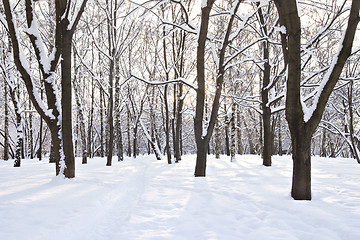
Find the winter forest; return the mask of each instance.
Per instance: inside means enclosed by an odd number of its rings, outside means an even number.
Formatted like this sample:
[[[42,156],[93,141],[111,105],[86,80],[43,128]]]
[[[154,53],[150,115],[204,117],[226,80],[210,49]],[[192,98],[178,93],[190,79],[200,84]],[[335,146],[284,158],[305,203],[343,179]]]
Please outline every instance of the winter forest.
[[[287,175],[282,197],[289,195],[292,202],[312,199],[312,178],[325,169],[331,169],[333,175],[345,164],[353,181],[359,181],[360,147],[360,49],[359,20],[360,0],[154,0],[150,1],[132,0],[2,0],[0,6],[0,140],[1,182],[8,181],[10,175],[37,173],[42,181],[51,181],[52,187],[69,184],[71,178],[79,185],[78,175],[99,178],[95,172],[116,171],[136,166],[138,173],[145,174],[144,165],[159,175],[159,170],[174,169],[172,173],[162,176],[165,182],[172,178],[171,183],[184,181],[181,174],[188,174],[199,185],[195,189],[203,189],[203,181],[211,181],[211,176],[228,179],[229,192],[236,187],[228,177],[253,164],[259,174]],[[189,231],[184,239],[269,239],[258,235],[224,236],[225,230],[218,228],[217,236],[207,234],[192,238]],[[139,193],[136,187],[145,189],[128,170],[124,170],[122,180],[129,185],[132,179],[138,184],[127,191]],[[354,182],[348,197],[352,204],[360,203],[359,189]],[[360,232],[353,229],[331,239],[358,239]],[[313,235],[298,235],[294,238],[274,234],[274,239],[321,239]],[[360,208],[351,208],[353,224],[360,223]],[[149,232],[141,237],[129,234],[124,239],[145,239]],[[117,175],[100,175],[111,182]],[[330,177],[321,187],[329,187],[333,184]],[[117,239],[97,236],[89,239]],[[46,168],[47,172],[37,172],[36,168]],[[318,180],[314,179],[314,187],[319,190]],[[155,235],[150,239],[163,239]],[[331,192],[331,197],[341,193]]]

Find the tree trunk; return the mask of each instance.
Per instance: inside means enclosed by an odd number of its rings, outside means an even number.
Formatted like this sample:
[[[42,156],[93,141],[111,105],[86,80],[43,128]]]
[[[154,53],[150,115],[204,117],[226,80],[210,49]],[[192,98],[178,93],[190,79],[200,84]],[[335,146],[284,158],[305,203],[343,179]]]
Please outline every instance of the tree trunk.
[[[178,86],[178,92],[179,90],[178,96],[178,100],[176,117],[176,121],[175,138],[175,147],[174,151],[176,162],[182,161],[181,160],[181,136],[182,118],[183,98],[184,98],[183,93],[183,85],[180,83]]]
[[[221,146],[220,131],[219,123],[217,120],[215,127],[215,158],[219,159],[220,157]]]
[[[102,88],[100,88],[100,157],[103,158],[104,156],[104,104],[104,94]]]
[[[356,138],[354,130],[354,115],[353,96],[353,81],[351,81],[350,84],[348,92],[348,96],[349,112],[350,117],[349,122],[349,130],[351,143],[352,147],[351,146],[353,156],[357,161],[360,165],[360,154],[356,140]]]
[[[31,101],[29,100],[29,131],[28,147],[29,146],[28,152],[29,150],[28,154],[30,157],[30,159],[33,159],[34,155],[34,151],[33,150],[34,146],[33,145],[33,117],[32,110]]]
[[[16,129],[17,135],[16,140],[16,149],[15,156],[14,167],[20,167],[22,155],[21,154],[23,143],[23,127],[19,100],[17,90],[14,79],[14,75],[13,71],[10,67],[12,64],[12,59],[11,55],[12,47],[11,40],[9,39],[8,59],[7,69],[5,79],[7,82],[4,83],[5,93],[5,115],[6,113],[5,120],[5,142],[4,146],[7,147],[6,143],[8,136],[6,136],[9,127],[8,124],[8,115],[9,113],[7,107],[8,106],[7,99],[7,85],[9,86],[10,94],[12,102],[13,102],[16,119]],[[4,56],[5,58],[5,53]]]
[[[201,21],[200,30],[198,35],[197,56],[197,77],[198,87],[196,91],[196,107],[195,112],[194,127],[195,139],[197,147],[197,155],[195,171],[194,175],[197,177],[205,176],[206,166],[206,157],[208,143],[208,139],[204,139],[203,132],[203,121],[205,102],[205,45],[207,36],[210,12],[213,4],[216,0],[207,0],[207,6],[201,8]]]
[[[282,150],[283,152],[282,143],[282,136],[281,129],[282,131],[281,117],[279,117],[278,120],[278,144],[279,156],[282,156]]]
[[[16,117],[16,130],[17,134],[16,149],[15,156],[14,167],[20,167],[21,163],[21,154],[23,142],[23,127],[21,113],[20,105],[17,93],[15,88],[10,88],[10,92],[13,104]],[[15,86],[13,83],[14,83],[12,80],[12,85]],[[13,74],[12,72],[9,74]]]
[[[311,154],[311,138],[321,119],[330,95],[334,88],[340,76],[346,61],[350,55],[359,19],[360,1],[352,1],[348,23],[344,36],[341,40],[337,54],[333,59],[327,73],[325,74],[324,79],[314,101],[312,111],[304,113],[301,98],[300,88],[301,74],[301,56],[300,52],[301,42],[301,26],[298,11],[297,1],[279,0],[275,2],[278,11],[280,25],[286,26],[286,33],[282,33],[282,39],[284,58],[287,62],[288,66],[288,75],[286,101],[286,118],[288,122],[292,140],[293,160],[293,172],[292,197],[297,200],[311,200],[311,164],[310,160]]]
[[[92,137],[93,131],[92,133],[93,124],[94,106],[95,88],[94,81],[94,77],[92,77],[91,80],[91,98],[90,111],[88,119],[88,129],[87,138],[88,136],[87,143],[87,149],[88,157],[92,158],[93,154],[92,147],[93,146],[92,141]],[[95,51],[92,51],[92,67],[94,64],[93,65],[94,60],[94,56],[93,52]]]
[[[206,175],[206,167],[207,153],[207,149],[208,143],[204,140],[197,142],[197,156],[196,161],[195,174],[194,172],[195,177],[205,177]]]
[[[120,110],[117,111],[119,111],[116,115],[115,126],[116,130],[116,134],[117,140],[116,138],[117,151],[118,161],[123,161],[123,147],[122,134],[121,125],[120,114]]]
[[[261,92],[262,98],[262,107],[263,115],[262,113],[263,127],[263,150],[262,154],[263,160],[263,165],[266,166],[271,166],[271,153],[273,142],[272,144],[271,129],[271,110],[269,105],[268,107],[268,85],[270,82],[270,74],[269,55],[268,42],[264,42],[263,46],[264,56],[265,64],[264,62],[263,80],[263,84]]]
[[[131,109],[127,108],[127,138],[128,142],[127,147],[127,156],[130,157],[131,157],[131,140],[130,125],[131,118],[130,117],[130,110]]]
[[[43,120],[44,119],[40,118],[39,135],[39,147],[37,152],[37,156],[40,162],[42,160],[42,156],[43,142],[42,135],[43,137]],[[43,87],[41,87],[41,99],[43,99]]]
[[[107,145],[108,146],[107,157],[107,162],[106,166],[111,166],[112,164],[113,146],[114,136],[114,132],[113,113],[113,105],[114,101],[113,96],[113,81],[114,65],[114,61],[115,49],[113,49],[111,54],[112,58],[110,61],[110,65],[109,82],[109,100],[108,119],[108,125],[109,130],[108,134],[109,134]]]
[[[135,125],[133,129],[133,158],[136,158],[137,156],[137,131],[138,127],[136,122]]]
[[[236,125],[237,131],[237,136],[238,154],[241,155],[242,155],[244,151],[243,149],[242,138],[241,121],[240,112],[238,107],[237,112],[237,127]]]
[[[311,138],[311,134],[306,135],[300,131],[291,134],[292,142],[292,146],[293,152],[292,156],[293,160],[293,170],[292,185],[291,196],[296,200],[311,200]]]
[[[231,162],[237,161],[236,160],[235,156],[236,148],[236,131],[235,116],[236,106],[234,102],[232,105],[232,109],[230,122],[231,128],[231,150],[230,148],[231,156]]]
[[[172,163],[171,160],[170,141],[170,137],[169,120],[169,112],[168,103],[167,99],[168,85],[165,85],[164,90],[164,94],[165,112],[165,126],[166,144],[166,151],[168,165]]]
[[[229,156],[230,156],[230,150],[229,133],[229,123],[227,110],[226,105],[225,103],[224,107],[225,111],[225,124],[224,122],[225,126],[225,147],[226,155]]]
[[[8,100],[8,92],[7,88],[8,88],[6,83],[4,83],[4,113],[5,117],[4,122],[4,159],[5,161],[9,160],[9,129],[9,119]]]
[[[65,158],[65,165],[64,173],[65,177],[70,178],[75,178],[75,162],[73,148],[72,123],[72,86],[71,81],[72,77],[71,72],[72,71],[71,64],[72,33],[67,30],[68,24],[64,24],[63,28],[62,43],[62,56],[61,67],[62,73],[61,77],[62,95],[62,99],[61,103],[62,109],[62,140],[63,150]]]
[[[205,98],[205,48],[207,37],[208,28],[210,12],[215,1],[216,0],[207,0],[205,5],[201,9],[201,22],[198,36],[197,55],[197,77],[198,87],[196,93],[196,103],[194,125],[195,140],[197,147],[197,158],[195,170],[195,176],[205,176],[206,162],[206,154],[211,137],[217,120],[221,94],[225,71],[224,61],[226,49],[229,43],[229,39],[234,18],[241,1],[238,1],[236,6],[234,6],[233,12],[230,17],[229,21],[223,41],[222,47],[220,50],[219,58],[217,65],[218,65],[216,81],[216,89],[213,101],[210,119],[208,125],[203,133],[204,108]]]
[[[87,164],[87,149],[86,138],[85,119],[83,109],[80,96],[79,87],[77,83],[78,70],[78,66],[76,66],[76,54],[74,54],[74,59],[75,71],[73,79],[74,92],[75,94],[75,99],[77,107],[78,124],[80,129],[81,146],[82,160],[82,164]],[[80,76],[79,79],[80,81]],[[75,152],[76,154],[76,149]]]
[[[325,157],[327,156],[326,147],[326,129],[322,129],[321,145],[321,149],[320,154],[321,157]]]

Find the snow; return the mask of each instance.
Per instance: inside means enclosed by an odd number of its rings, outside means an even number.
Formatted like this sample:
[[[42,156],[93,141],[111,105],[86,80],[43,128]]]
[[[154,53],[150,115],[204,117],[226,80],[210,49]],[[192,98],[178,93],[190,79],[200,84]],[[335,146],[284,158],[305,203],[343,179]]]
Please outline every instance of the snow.
[[[207,6],[208,3],[207,0],[202,0],[201,7],[202,8],[208,7]]]
[[[283,34],[286,34],[286,27],[283,25],[279,27],[275,26],[274,28],[276,32],[279,32]]]
[[[27,33],[34,36],[35,38],[35,45],[39,52],[40,62],[43,67],[45,73],[49,74],[50,72],[50,59],[48,58],[48,54],[45,46],[43,41],[42,40],[38,27],[38,24],[35,18],[35,16],[32,21],[31,26],[27,29],[26,30]]]
[[[304,114],[304,121],[307,122],[310,120],[318,105],[319,101],[321,95],[323,90],[328,82],[333,71],[335,67],[338,62],[338,58],[342,50],[344,45],[343,44],[345,39],[346,31],[344,31],[339,47],[337,52],[333,58],[328,70],[325,74],[322,80],[316,90],[316,96],[315,94],[314,100],[312,104],[309,108],[307,107],[303,100],[302,101],[302,107]]]
[[[15,240],[50,239],[55,240],[69,239],[102,239],[222,239],[227,240],[250,239],[344,239],[351,240],[360,239],[360,196],[359,175],[360,165],[353,159],[334,159],[313,157],[312,201],[294,201],[289,195],[291,184],[291,156],[273,157],[273,167],[263,167],[259,156],[237,155],[237,161],[232,163],[229,157],[221,156],[221,160],[209,155],[208,160],[207,178],[194,178],[193,174],[196,155],[184,156],[180,163],[169,165],[164,161],[158,161],[152,156],[141,156],[137,159],[127,158],[122,162],[114,162],[113,167],[105,167],[106,159],[94,158],[86,165],[82,165],[80,158],[76,159],[77,178],[71,180],[54,177],[55,166],[45,161],[23,160],[21,168],[12,168],[12,161],[0,161],[0,239]]]

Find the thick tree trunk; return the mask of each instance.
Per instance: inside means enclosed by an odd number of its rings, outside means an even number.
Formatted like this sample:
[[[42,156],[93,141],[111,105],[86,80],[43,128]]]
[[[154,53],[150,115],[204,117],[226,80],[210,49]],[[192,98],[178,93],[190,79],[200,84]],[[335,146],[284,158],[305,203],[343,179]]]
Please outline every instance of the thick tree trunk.
[[[300,131],[292,134],[291,139],[292,137],[292,142],[293,156],[292,154],[293,162],[293,172],[292,185],[291,196],[296,200],[311,200],[311,139],[312,135],[310,134],[306,135]]]
[[[262,107],[263,115],[262,113],[263,127],[263,145],[262,149],[263,149],[262,155],[263,159],[263,165],[266,166],[271,166],[271,162],[272,146],[273,145],[271,133],[271,110],[269,105],[268,107],[268,85],[270,82],[270,75],[269,54],[268,43],[264,42],[263,46],[264,56],[265,64],[264,62],[263,80],[263,84],[261,92],[262,98]]]
[[[72,80],[71,71],[71,56],[72,38],[72,34],[67,30],[63,29],[62,44],[62,56],[61,67],[62,73],[61,77],[62,95],[62,99],[61,103],[62,109],[62,140],[63,150],[65,157],[65,166],[64,173],[65,177],[70,178],[75,178],[75,162],[73,148],[72,123],[72,89],[71,78]],[[67,29],[68,24],[65,24]]]
[[[200,30],[198,35],[197,56],[197,79],[198,85],[196,97],[196,107],[195,112],[194,127],[195,139],[197,147],[197,156],[194,177],[205,176],[206,166],[206,157],[208,142],[208,140],[205,140],[203,134],[203,122],[205,102],[205,45],[207,36],[210,12],[213,4],[216,0],[212,0],[207,2],[207,6],[201,8],[201,23]]]
[[[347,27],[344,35],[341,40],[338,53],[333,59],[327,73],[325,74],[323,84],[316,96],[314,103],[313,111],[304,115],[303,106],[301,102],[300,82],[301,80],[301,56],[300,52],[301,38],[301,26],[298,11],[297,1],[279,0],[275,2],[278,10],[280,25],[286,26],[286,33],[282,33],[284,57],[288,64],[288,75],[286,101],[286,118],[289,124],[290,133],[291,133],[294,166],[293,173],[292,195],[295,200],[311,200],[311,165],[310,161],[311,149],[311,138],[321,119],[329,97],[339,78],[346,61],[350,55],[355,34],[360,19],[359,17],[360,1],[354,0],[352,3]]]
[[[207,150],[208,142],[204,140],[197,142],[197,156],[196,161],[195,174],[194,172],[195,177],[205,177],[206,175],[206,166],[207,154]]]

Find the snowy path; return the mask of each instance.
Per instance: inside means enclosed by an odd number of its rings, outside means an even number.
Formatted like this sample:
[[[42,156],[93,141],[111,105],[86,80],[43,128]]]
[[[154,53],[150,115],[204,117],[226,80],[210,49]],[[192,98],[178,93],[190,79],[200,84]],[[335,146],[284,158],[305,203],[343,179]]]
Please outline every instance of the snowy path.
[[[21,168],[12,168],[12,163],[0,161],[0,239],[8,240],[59,239],[99,240],[128,239],[222,239],[226,240],[251,239],[327,239],[344,239],[355,240],[360,239],[360,167],[353,159],[335,159],[313,158],[313,202],[293,201],[289,196],[291,181],[291,157],[274,157],[273,166],[269,168],[263,167],[259,156],[237,156],[237,162],[230,163],[228,158],[223,156],[219,161],[209,156],[207,178],[194,178],[193,173],[195,162],[195,156],[185,156],[180,164],[167,165],[165,161],[155,161],[153,156],[144,156],[137,159],[126,158],[124,162],[114,162],[112,167],[105,167],[106,160],[97,158],[89,160],[89,165],[80,165],[80,159],[77,163],[77,177],[72,180],[63,180],[53,177],[54,165],[34,160],[25,160]]]

